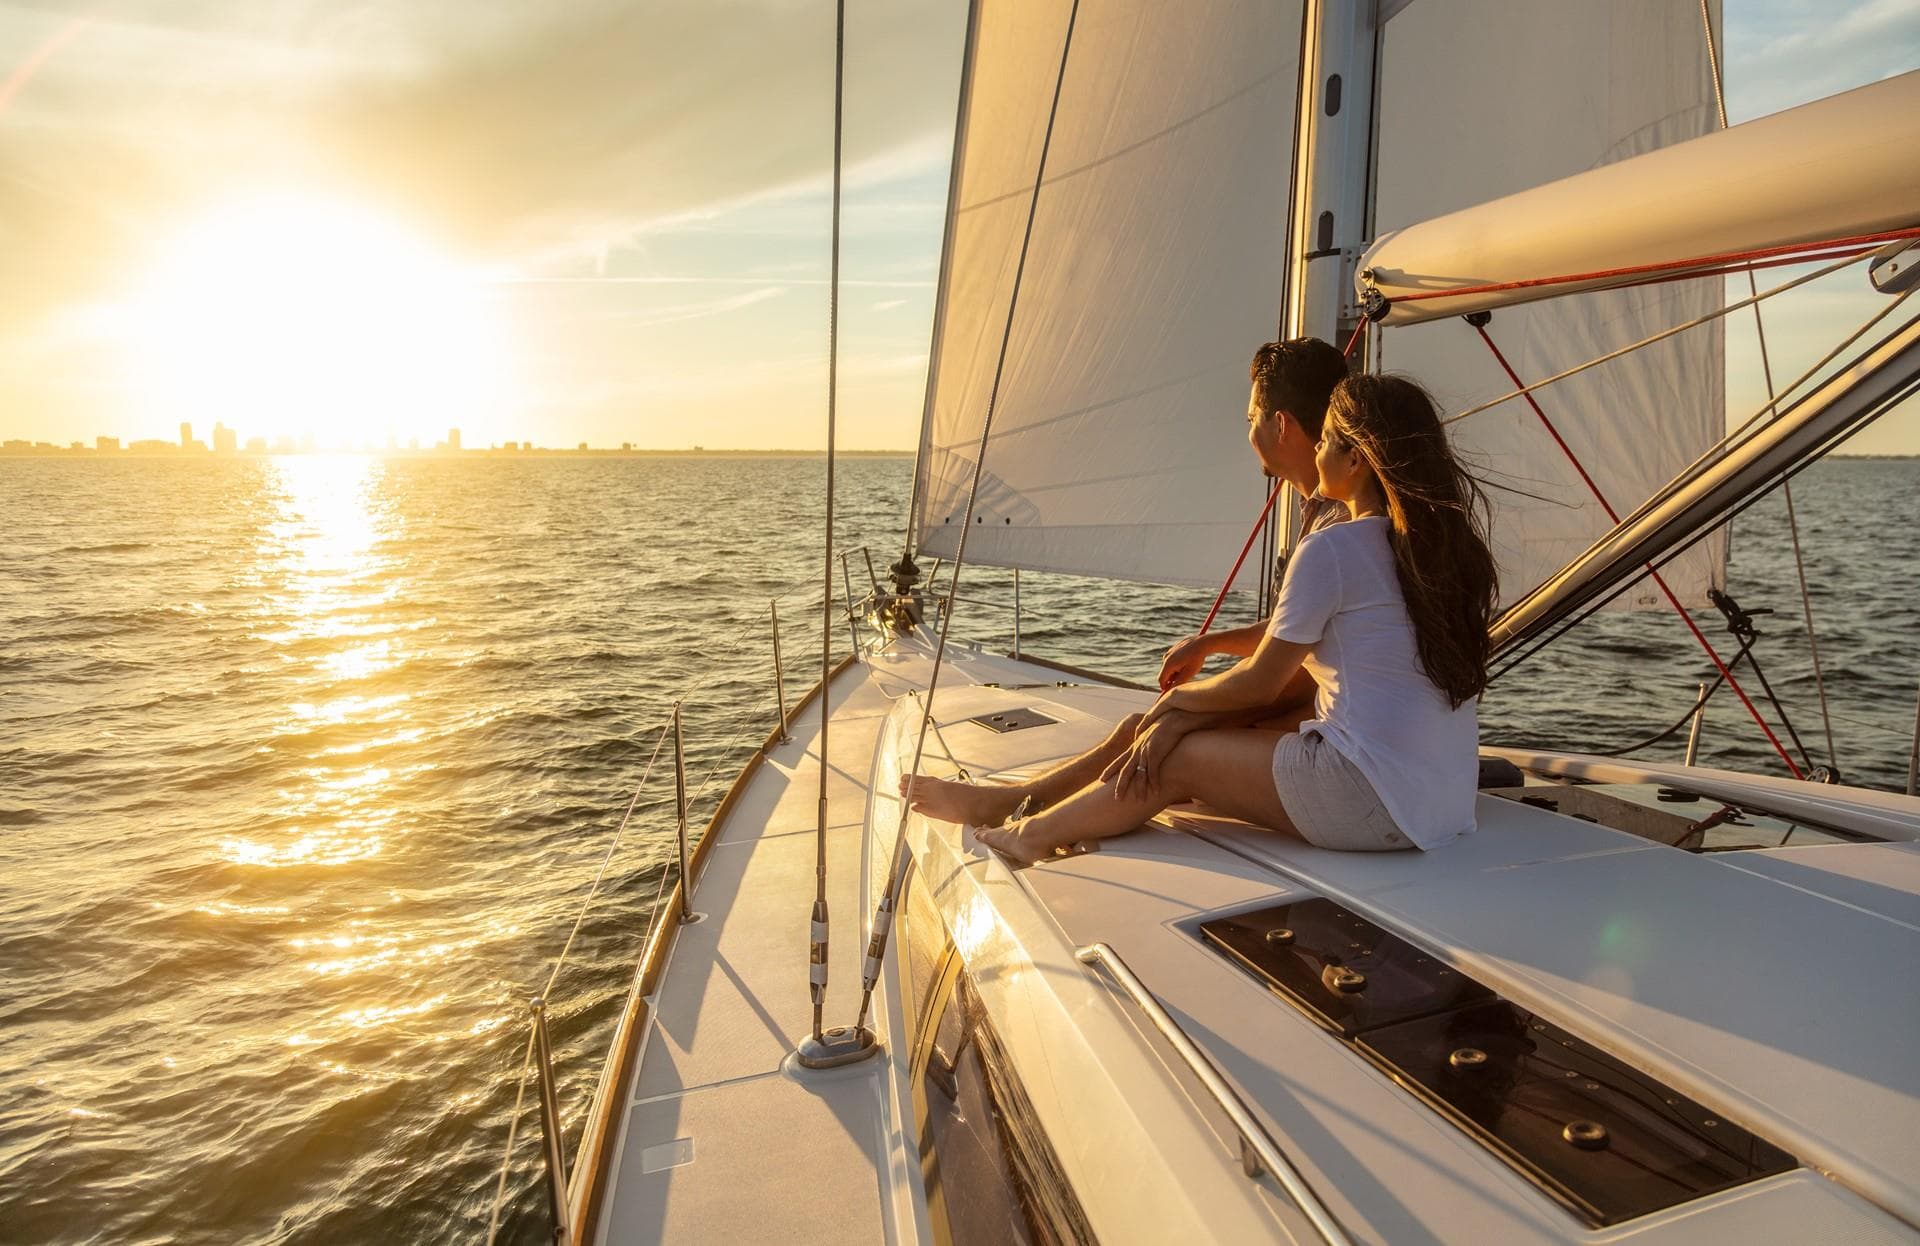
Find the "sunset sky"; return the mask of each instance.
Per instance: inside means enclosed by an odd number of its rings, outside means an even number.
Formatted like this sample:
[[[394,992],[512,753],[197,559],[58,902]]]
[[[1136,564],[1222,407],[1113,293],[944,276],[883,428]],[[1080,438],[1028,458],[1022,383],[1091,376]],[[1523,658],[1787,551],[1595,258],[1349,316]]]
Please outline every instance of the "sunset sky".
[[[324,442],[438,438],[458,424],[470,445],[507,438],[663,447],[817,447],[823,440],[833,8],[826,0],[722,0],[544,5],[153,0],[68,5],[0,0],[0,436],[55,440],[168,437],[188,418],[202,437],[221,418],[247,436],[317,433]],[[840,445],[849,448],[910,447],[917,436],[965,5],[924,0],[855,0],[850,4]],[[1920,7],[1907,0],[1725,0],[1728,101],[1736,123],[1920,64]],[[1856,273],[1769,312],[1776,375],[1792,375],[1875,305]],[[1760,399],[1748,317],[1729,322],[1730,406],[1741,414]],[[1849,449],[1920,453],[1920,430],[1910,410],[1888,418]]]

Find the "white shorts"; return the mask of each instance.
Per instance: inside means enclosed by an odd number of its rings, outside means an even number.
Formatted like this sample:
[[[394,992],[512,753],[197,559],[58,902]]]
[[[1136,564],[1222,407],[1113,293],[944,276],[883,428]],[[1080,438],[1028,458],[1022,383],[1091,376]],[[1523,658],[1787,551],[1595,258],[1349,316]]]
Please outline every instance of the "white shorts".
[[[1338,851],[1391,851],[1415,847],[1398,826],[1371,785],[1358,768],[1316,732],[1288,732],[1276,747],[1273,760],[1274,781],[1281,804],[1304,839],[1317,846]]]

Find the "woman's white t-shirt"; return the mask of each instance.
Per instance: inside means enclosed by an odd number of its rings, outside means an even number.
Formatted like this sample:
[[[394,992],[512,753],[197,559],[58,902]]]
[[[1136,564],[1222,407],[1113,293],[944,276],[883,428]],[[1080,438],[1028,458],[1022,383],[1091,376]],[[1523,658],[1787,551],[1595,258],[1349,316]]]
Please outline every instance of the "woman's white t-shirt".
[[[1397,576],[1386,517],[1373,516],[1332,525],[1303,538],[1291,559],[1268,632],[1280,640],[1313,646],[1302,663],[1318,685],[1314,717],[1299,729],[1318,734],[1362,772],[1402,831],[1419,847],[1431,848],[1473,830],[1477,777],[1477,716],[1475,699],[1453,708],[1424,672]]]

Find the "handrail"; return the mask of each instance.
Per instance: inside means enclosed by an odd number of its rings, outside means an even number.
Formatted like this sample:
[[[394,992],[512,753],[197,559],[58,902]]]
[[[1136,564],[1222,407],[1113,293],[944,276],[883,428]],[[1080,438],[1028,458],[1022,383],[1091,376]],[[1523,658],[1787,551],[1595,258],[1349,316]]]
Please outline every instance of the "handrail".
[[[1348,1246],[1350,1238],[1225,1078],[1108,943],[1098,942],[1076,949],[1075,958],[1086,965],[1102,964],[1145,1014],[1230,1118],[1239,1133],[1243,1168],[1249,1177],[1257,1177],[1262,1170],[1270,1172],[1328,1246]]]

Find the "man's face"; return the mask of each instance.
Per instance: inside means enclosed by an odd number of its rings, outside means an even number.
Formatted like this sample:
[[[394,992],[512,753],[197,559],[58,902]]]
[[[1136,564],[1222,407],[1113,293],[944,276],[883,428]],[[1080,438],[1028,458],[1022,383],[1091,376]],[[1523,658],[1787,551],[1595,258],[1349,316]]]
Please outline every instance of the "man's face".
[[[1304,495],[1312,492],[1317,476],[1314,460],[1314,446],[1290,413],[1266,411],[1261,405],[1258,385],[1250,388],[1247,413],[1249,444],[1268,475],[1288,480]]]

